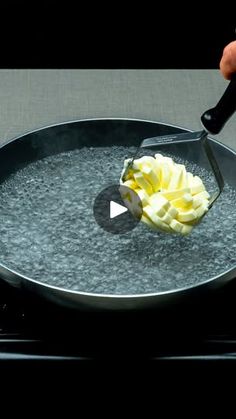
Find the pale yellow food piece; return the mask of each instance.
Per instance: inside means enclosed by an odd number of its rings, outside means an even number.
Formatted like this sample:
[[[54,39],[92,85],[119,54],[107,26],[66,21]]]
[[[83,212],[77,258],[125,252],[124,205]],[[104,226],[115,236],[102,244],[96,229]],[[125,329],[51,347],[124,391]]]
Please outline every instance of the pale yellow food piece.
[[[159,163],[154,157],[150,156],[145,156],[138,160],[141,160],[140,170],[142,171],[144,167],[148,168],[147,167],[151,168],[158,177],[160,180],[161,176],[161,167]]]
[[[157,161],[160,160],[162,161],[164,157],[162,154],[158,153],[157,152],[154,156]]]
[[[149,197],[147,193],[142,189],[136,189],[135,191],[138,195],[142,203],[143,207],[149,204]]]
[[[203,184],[202,185],[200,184],[196,185],[195,184],[192,188],[191,186],[191,191],[192,195],[198,194],[199,193],[203,191],[204,191],[205,188]]]
[[[194,194],[192,205],[194,209],[195,209],[201,205],[202,205],[203,202],[209,199],[210,196],[208,192],[207,191],[203,191],[199,193],[195,195]]]
[[[132,179],[130,179],[124,182],[122,182],[122,186],[123,185],[129,188],[134,190],[137,186],[136,182]]]
[[[190,185],[191,194],[194,195],[199,193],[205,190],[205,187],[202,181],[198,176],[194,176],[194,177],[191,182]]]
[[[189,234],[192,230],[194,225],[198,224],[204,214],[207,212],[209,203],[209,195],[202,181],[199,176],[195,176],[191,173],[186,171],[185,165],[175,163],[170,157],[165,157],[158,153],[154,157],[145,156],[135,160],[129,178],[124,185],[134,190],[139,195],[143,208],[143,212],[142,221],[152,228],[171,233],[178,233],[184,235]],[[129,159],[124,162],[126,164],[131,160]],[[130,196],[125,197],[130,201]]]
[[[134,160],[133,166],[136,170],[140,170],[141,167],[141,170],[143,165],[147,165],[151,167],[155,164],[155,158],[151,156],[144,156],[142,157]]]
[[[182,196],[182,197],[172,200],[171,203],[174,207],[179,208],[185,208],[190,206],[191,204],[192,206],[193,199],[191,194],[189,193],[187,193]]]
[[[151,205],[151,207],[152,207],[155,214],[159,217],[163,217],[165,215],[166,211],[167,210],[162,207],[159,207],[155,205]]]
[[[197,218],[201,218],[208,210],[208,203],[207,201],[203,201],[202,205],[195,209],[195,213],[197,214]]]
[[[143,158],[138,158],[140,159],[135,159],[132,166],[134,170],[138,171],[142,171],[143,167],[145,163],[145,159],[144,161]]]
[[[152,206],[156,214],[157,214],[160,216],[164,215],[164,213],[168,210],[170,206],[170,202],[164,197],[159,193],[155,193],[149,198],[149,202],[151,206]]]
[[[196,195],[195,195],[194,199],[196,197],[199,197],[205,199],[209,199],[210,197],[209,193],[205,190]]]
[[[170,224],[173,219],[173,218],[167,211],[161,219],[161,220],[167,224]]]
[[[144,176],[147,181],[151,184],[154,192],[157,192],[159,189],[160,185],[160,181],[158,177],[153,168],[147,166],[143,168],[142,173],[144,173]]]
[[[181,180],[183,175],[183,171],[182,168],[178,167],[178,165],[175,165],[172,171],[171,177],[170,181],[168,185],[168,190],[173,190],[180,189],[181,185]]]
[[[188,186],[187,174],[185,166],[181,164],[177,164],[177,165],[180,169],[182,174],[181,177],[179,185],[179,188],[187,188]]]
[[[167,200],[171,201],[175,199],[179,198],[188,193],[190,193],[190,189],[188,188],[183,188],[185,189],[180,189],[168,191],[163,191],[161,192],[162,196],[164,196]]]
[[[162,188],[167,188],[169,183],[171,179],[172,172],[174,167],[174,163],[172,159],[168,157],[162,156],[162,155],[158,153],[154,155],[159,169],[159,175],[161,182]]]
[[[151,195],[153,191],[151,184],[146,180],[144,176],[141,172],[136,172],[138,173],[134,173],[134,177],[135,181],[140,188],[144,189],[144,190],[147,194]]]
[[[162,188],[167,189],[170,181],[171,179],[172,172],[171,172],[167,162],[163,162],[161,166],[161,182]]]
[[[169,231],[170,230],[167,224],[164,223],[160,218],[154,211],[152,207],[149,205],[143,208],[144,217],[145,216],[146,216],[159,228],[165,231]]]
[[[194,176],[191,172],[187,172],[187,180],[189,187],[191,183],[193,180]]]
[[[173,160],[171,158],[167,157],[163,157],[161,164],[162,165],[166,166],[169,170],[170,174],[170,181],[172,177],[172,175],[176,165],[175,164]]]
[[[182,235],[187,235],[192,231],[193,227],[193,226],[185,224],[186,225],[183,225],[181,232]]]
[[[178,214],[178,210],[171,205],[167,212],[172,218],[176,218],[177,214]]]
[[[192,231],[193,227],[194,226],[184,224],[174,219],[171,223],[170,226],[175,232],[180,233],[182,234],[180,235],[187,235]]]
[[[180,233],[181,233],[181,232],[183,228],[183,224],[175,219],[173,219],[170,224],[170,226],[175,232]]]
[[[155,155],[156,162],[157,160],[159,163],[163,162],[167,163],[170,167],[174,165],[175,164],[172,158],[161,155],[163,154],[157,153]]]
[[[123,184],[123,183],[122,179],[124,174],[126,171],[126,169],[131,160],[130,157],[129,159],[125,159],[124,161],[124,165],[121,175],[120,179],[120,183]],[[130,168],[130,169],[126,175],[126,180],[132,179],[133,175],[134,172],[132,168]]]
[[[183,222],[188,222],[196,219],[198,216],[195,210],[193,209],[191,209],[187,211],[179,211],[177,217],[176,217],[178,221]]]
[[[142,215],[141,220],[143,222],[146,224],[152,229],[156,231],[157,229],[157,228],[153,222],[147,217],[144,215]]]

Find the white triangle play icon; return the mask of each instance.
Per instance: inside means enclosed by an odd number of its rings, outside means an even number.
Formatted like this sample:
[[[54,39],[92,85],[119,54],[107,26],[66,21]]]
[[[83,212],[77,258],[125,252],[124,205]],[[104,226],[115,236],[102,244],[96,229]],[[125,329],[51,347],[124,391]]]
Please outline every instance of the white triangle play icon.
[[[113,201],[110,201],[110,217],[111,219],[116,217],[121,214],[129,210],[126,207],[119,204]]]

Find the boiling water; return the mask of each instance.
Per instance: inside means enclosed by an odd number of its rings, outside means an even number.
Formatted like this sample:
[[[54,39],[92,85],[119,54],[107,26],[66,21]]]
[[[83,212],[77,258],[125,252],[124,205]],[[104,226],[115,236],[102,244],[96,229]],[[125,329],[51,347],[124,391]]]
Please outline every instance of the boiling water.
[[[114,147],[105,148],[84,148],[52,156],[33,163],[13,174],[0,185],[0,261],[6,266],[36,280],[52,285],[73,290],[109,294],[135,294],[167,291],[197,284],[236,266],[236,192],[227,184],[222,194],[214,206],[188,237],[182,237],[154,232],[141,222],[132,232],[120,235],[114,235],[104,231],[97,225],[93,216],[93,204],[97,195],[103,188],[118,182],[125,157],[130,156],[135,152],[136,148]],[[187,169],[201,176],[209,189],[213,190],[215,186],[211,174],[189,162]],[[177,162],[187,164],[184,160],[174,158]]]

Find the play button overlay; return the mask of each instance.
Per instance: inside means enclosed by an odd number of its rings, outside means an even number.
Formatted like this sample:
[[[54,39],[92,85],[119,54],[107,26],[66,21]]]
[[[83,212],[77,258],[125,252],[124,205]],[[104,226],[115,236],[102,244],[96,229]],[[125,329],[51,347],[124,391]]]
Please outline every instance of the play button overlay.
[[[93,209],[95,220],[100,227],[106,231],[115,234],[124,234],[134,229],[141,219],[143,210],[141,201],[137,193],[131,189],[123,185],[115,184],[103,189],[98,195],[95,200]]]
[[[113,201],[110,201],[110,218],[112,218],[116,217],[121,214],[129,210],[128,209],[128,208]]]

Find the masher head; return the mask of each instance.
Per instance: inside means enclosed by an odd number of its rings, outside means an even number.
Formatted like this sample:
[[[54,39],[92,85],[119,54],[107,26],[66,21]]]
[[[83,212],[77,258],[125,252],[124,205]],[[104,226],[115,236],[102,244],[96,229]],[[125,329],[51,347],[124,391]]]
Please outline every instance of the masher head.
[[[220,195],[224,187],[224,180],[208,139],[208,132],[204,130],[196,132],[179,133],[171,135],[167,135],[154,137],[144,139],[138,147],[135,153],[128,163],[122,175],[121,181],[122,179],[123,183],[127,178],[131,169],[132,169],[133,163],[138,154],[141,149],[146,148],[151,148],[164,145],[170,145],[183,143],[198,142],[202,144],[203,148],[208,160],[212,171],[216,181],[218,188],[212,195],[209,200],[208,208],[211,208],[214,203]]]

